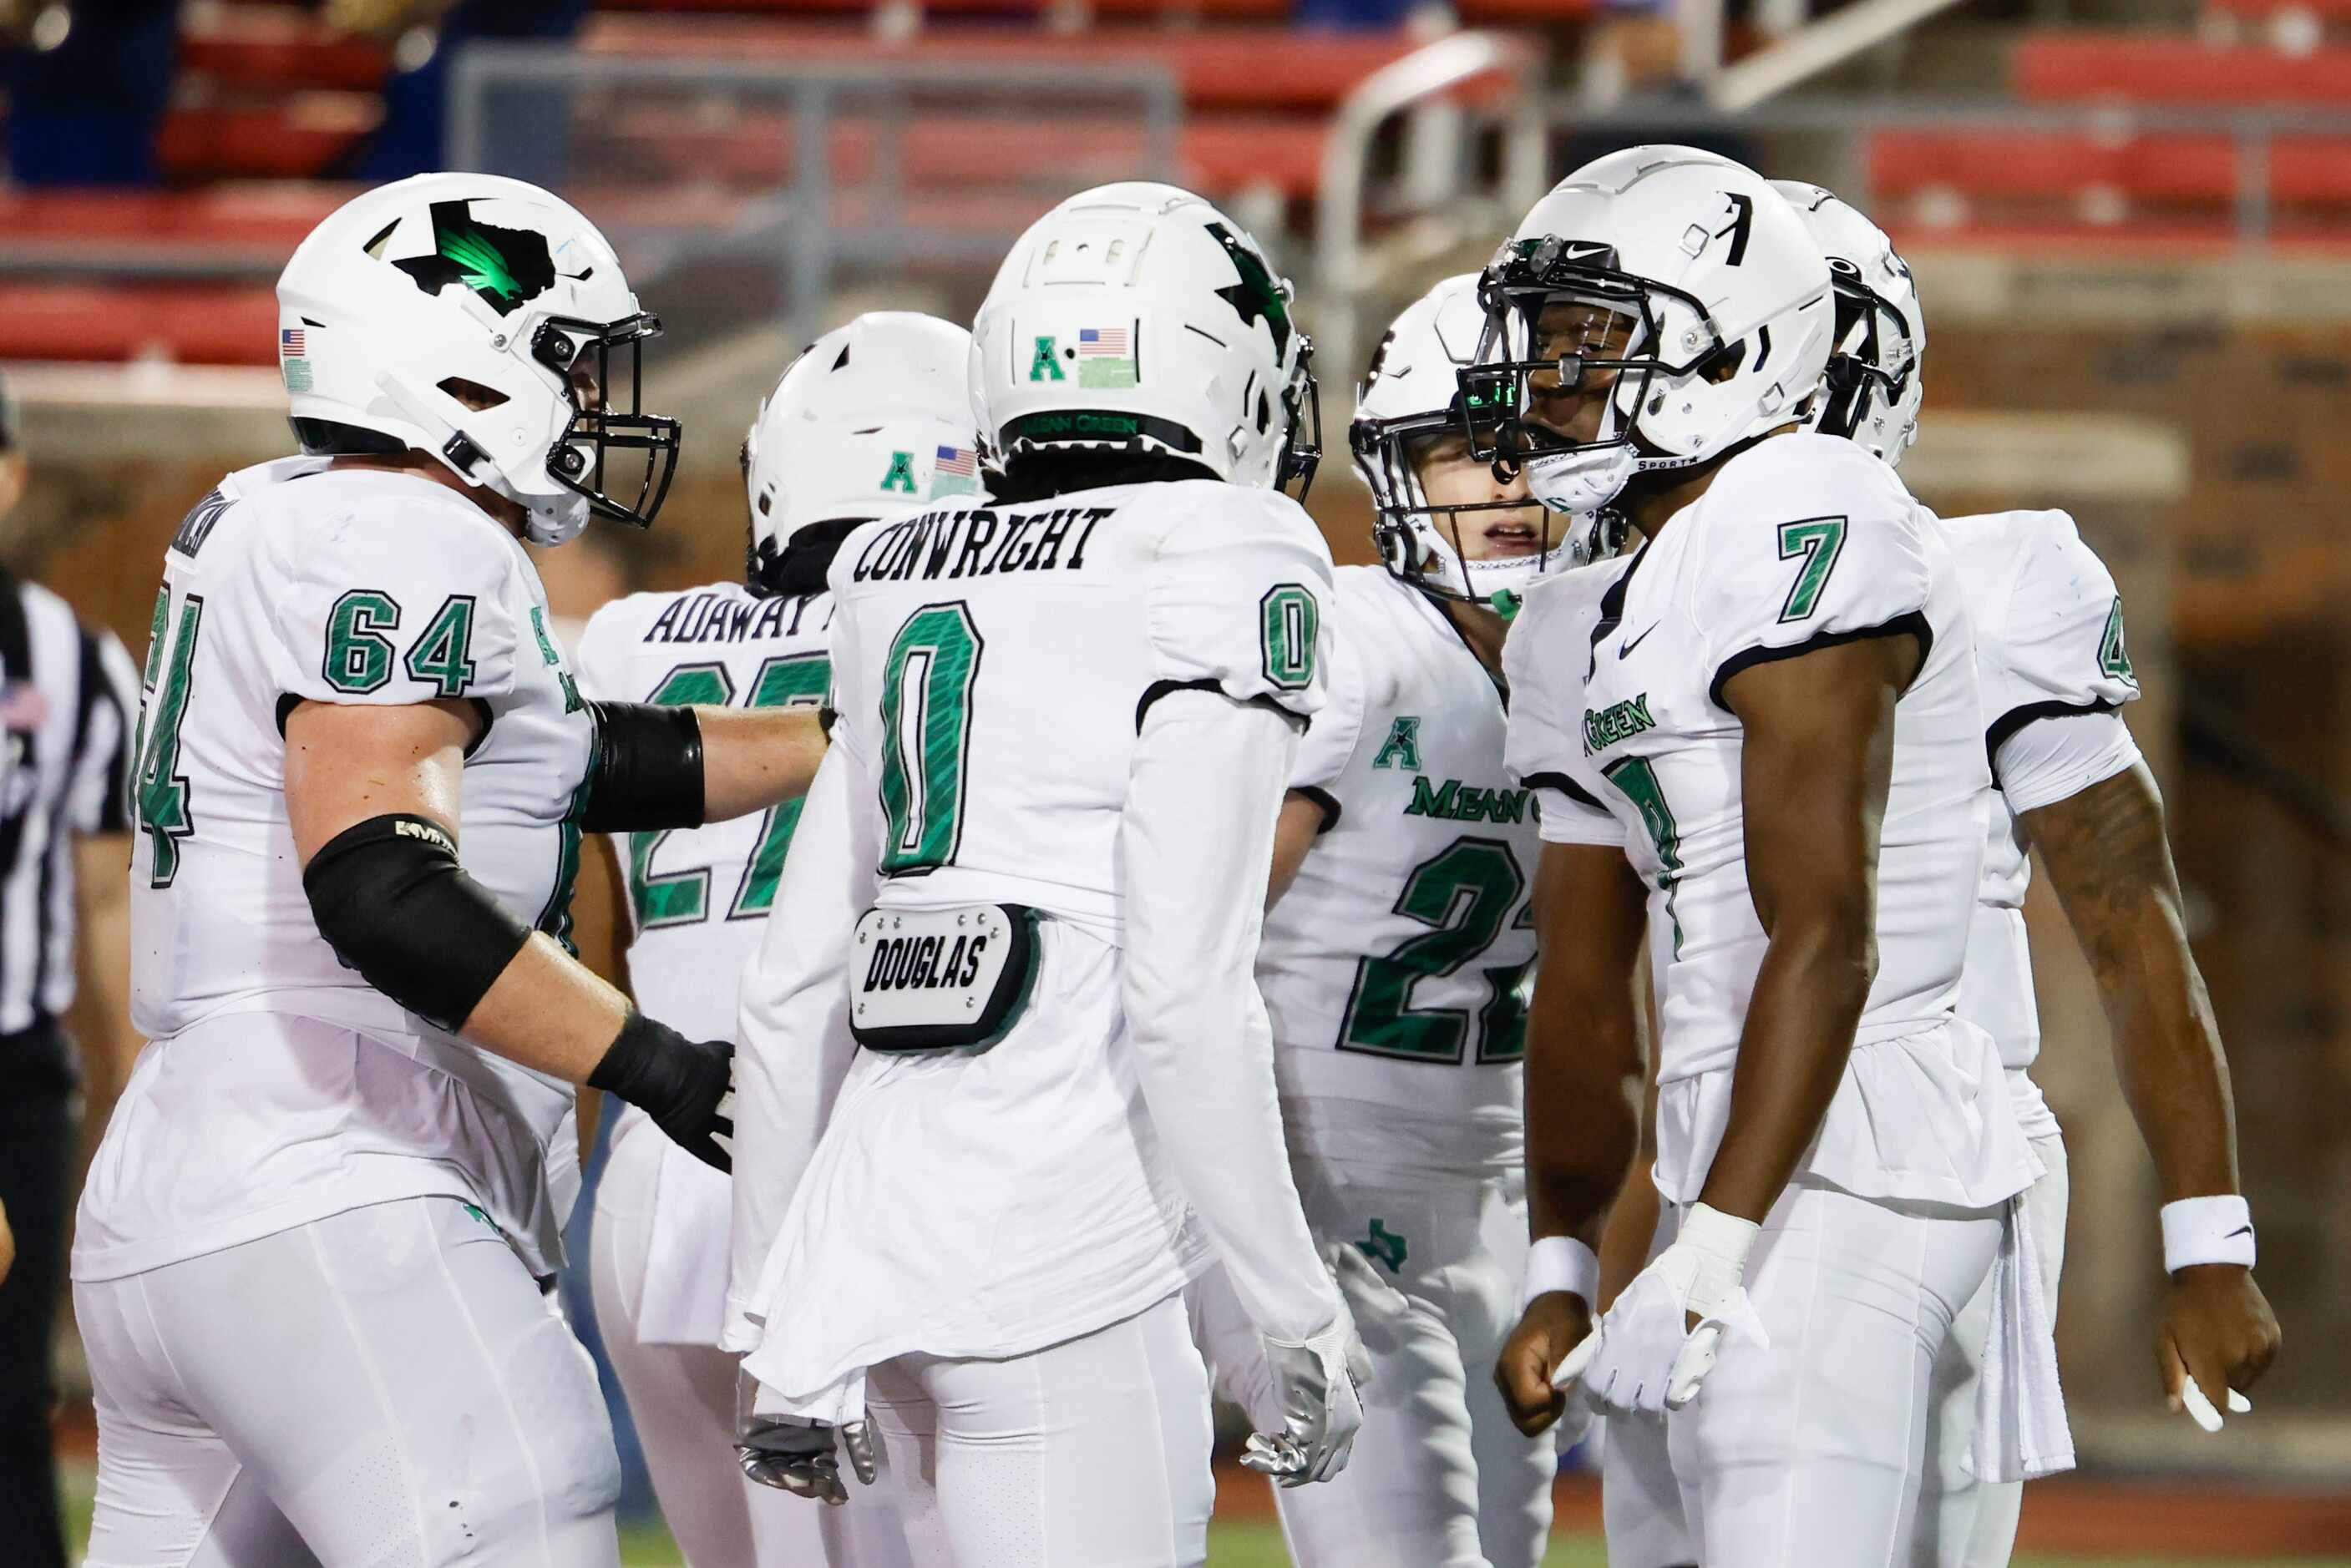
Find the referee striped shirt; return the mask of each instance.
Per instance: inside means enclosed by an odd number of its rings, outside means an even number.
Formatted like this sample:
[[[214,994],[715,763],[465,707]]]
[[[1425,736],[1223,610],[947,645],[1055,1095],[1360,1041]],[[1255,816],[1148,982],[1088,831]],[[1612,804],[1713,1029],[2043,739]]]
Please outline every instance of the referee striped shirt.
[[[0,570],[0,1035],[18,1033],[67,1011],[75,997],[76,968],[72,841],[77,836],[128,832],[128,780],[140,679],[128,655],[111,633],[85,629],[63,598]]]

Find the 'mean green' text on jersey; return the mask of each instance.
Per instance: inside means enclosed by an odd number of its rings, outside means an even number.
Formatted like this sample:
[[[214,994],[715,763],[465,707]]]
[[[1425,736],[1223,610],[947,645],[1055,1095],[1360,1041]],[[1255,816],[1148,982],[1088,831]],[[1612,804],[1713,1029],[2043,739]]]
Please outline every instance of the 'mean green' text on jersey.
[[[646,1013],[699,1040],[733,1037],[739,971],[758,948],[763,920],[772,904],[801,802],[794,800],[763,813],[695,828],[615,836],[630,911],[629,976],[635,1000]],[[831,687],[827,634],[833,609],[829,595],[759,597],[740,585],[723,583],[683,591],[636,594],[598,609],[580,638],[577,655],[580,687],[597,701],[747,708],[820,707]]]
[[[1661,1015],[1658,1187],[1677,1202],[1696,1198],[1728,1116],[1731,1070],[1767,939],[1753,907],[1744,858],[1741,724],[1725,703],[1724,686],[1744,669],[1857,637],[1905,631],[1920,643],[1924,663],[1896,706],[1894,763],[1877,876],[1877,971],[1838,1094],[1804,1168],[1864,1196],[1927,1199],[1980,1208],[2019,1190],[2034,1174],[1985,1034],[1956,1021],[1954,1011],[1981,858],[1989,785],[1970,619],[1942,530],[1886,466],[1846,441],[1793,434],[1760,442],[1725,462],[1707,493],[1677,514],[1635,559],[1573,574],[1531,591],[1505,649],[1513,694],[1510,744],[1511,771],[1544,792],[1543,837],[1566,842],[1620,843],[1649,888],[1649,944]]]
[[[1268,914],[1258,969],[1279,1047],[1278,1074],[1294,1150],[1396,1168],[1482,1172],[1516,1166],[1522,1147],[1521,1080],[1528,983],[1535,954],[1530,900],[1539,846],[1531,796],[1503,769],[1505,715],[1498,685],[1435,603],[1380,567],[1338,570],[1330,700],[1301,742],[1291,784],[1322,799],[1328,821],[1288,890]]]
[[[1962,1014],[1991,1033],[2009,1069],[2028,1068],[2039,1054],[2040,1031],[2022,908],[2031,875],[2018,813],[2053,804],[2137,763],[2139,753],[2121,725],[2064,722],[2117,711],[2140,694],[2125,640],[2121,599],[2112,576],[2063,511],[2021,511],[1944,520],[1975,625],[1986,742],[1997,789],[1959,1006]],[[2063,725],[2055,745],[2011,745],[2023,732],[2052,720]]]
[[[459,839],[464,869],[510,911],[546,932],[567,937],[580,836],[576,819],[592,745],[592,723],[548,628],[546,597],[524,546],[486,514],[451,489],[411,474],[328,469],[327,459],[289,459],[233,473],[186,517],[170,547],[145,663],[134,804],[132,1016],[141,1033],[162,1043],[198,1023],[240,1013],[284,1013],[355,1030],[369,1042],[353,1060],[266,1065],[241,1059],[140,1084],[149,1121],[131,1157],[172,1183],[189,1215],[317,1205],[323,1215],[385,1193],[459,1192],[488,1210],[537,1263],[552,1267],[570,1190],[549,1193],[548,1167],[576,1185],[576,1154],[566,1147],[572,1087],[458,1042],[368,986],[317,931],[287,815],[283,723],[300,701],[388,707],[457,699],[476,704],[486,727],[465,762]]]

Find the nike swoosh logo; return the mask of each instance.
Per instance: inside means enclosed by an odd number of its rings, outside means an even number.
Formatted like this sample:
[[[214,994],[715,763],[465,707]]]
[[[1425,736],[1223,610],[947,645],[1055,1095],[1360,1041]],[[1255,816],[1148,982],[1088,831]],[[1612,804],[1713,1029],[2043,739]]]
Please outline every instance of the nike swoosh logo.
[[[1662,623],[1653,623],[1638,636],[1620,643],[1619,651],[1620,659],[1626,658]]]
[[[2248,1224],[2228,1233],[2223,1239],[2231,1239],[2240,1234],[2253,1234],[2253,1227]]]

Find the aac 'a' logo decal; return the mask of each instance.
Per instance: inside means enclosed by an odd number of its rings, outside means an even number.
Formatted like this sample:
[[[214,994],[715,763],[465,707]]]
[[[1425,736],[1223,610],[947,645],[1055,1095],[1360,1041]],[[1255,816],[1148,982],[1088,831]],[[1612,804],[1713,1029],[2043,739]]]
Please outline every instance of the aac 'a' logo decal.
[[[1413,715],[1398,715],[1393,720],[1389,734],[1376,753],[1372,764],[1374,769],[1398,768],[1416,774],[1423,768],[1417,740],[1421,719]]]
[[[558,275],[544,235],[535,231],[506,228],[476,221],[471,214],[469,200],[433,202],[430,213],[435,236],[435,251],[423,256],[393,259],[392,265],[412,277],[422,291],[434,296],[452,283],[470,288],[501,315],[512,314],[520,305],[550,288]],[[391,233],[389,227],[366,247],[372,253]]]
[[[2102,637],[2099,661],[2101,673],[2137,688],[2138,682],[2127,650],[2122,600],[2118,595],[2113,602]]]
[[[1032,382],[1050,380],[1063,381],[1067,379],[1061,367],[1054,336],[1040,335],[1035,337],[1029,379]]]
[[[879,488],[884,492],[900,492],[911,496],[916,493],[913,466],[913,453],[902,451],[893,452],[890,466]]]

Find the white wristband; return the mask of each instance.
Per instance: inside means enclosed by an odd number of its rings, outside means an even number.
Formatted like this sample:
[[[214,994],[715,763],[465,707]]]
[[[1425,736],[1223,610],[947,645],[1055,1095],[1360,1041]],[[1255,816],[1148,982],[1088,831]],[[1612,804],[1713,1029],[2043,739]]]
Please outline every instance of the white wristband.
[[[1592,1249],[1571,1237],[1557,1236],[1540,1239],[1532,1243],[1526,1268],[1522,1305],[1531,1303],[1537,1296],[1553,1292],[1565,1292],[1581,1296],[1588,1307],[1596,1307],[1599,1262]]]
[[[2246,1199],[2232,1194],[2186,1199],[2162,1205],[2160,1216],[2167,1273],[2199,1264],[2228,1264],[2251,1268],[2255,1261],[2255,1235]]]
[[[1698,1271],[1691,1288],[1688,1305],[1702,1315],[1710,1315],[1730,1301],[1743,1284],[1743,1269],[1761,1228],[1757,1223],[1719,1211],[1701,1202],[1687,1210],[1676,1238],[1676,1244],[1689,1248],[1698,1256]]]

